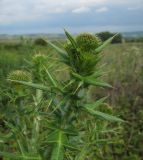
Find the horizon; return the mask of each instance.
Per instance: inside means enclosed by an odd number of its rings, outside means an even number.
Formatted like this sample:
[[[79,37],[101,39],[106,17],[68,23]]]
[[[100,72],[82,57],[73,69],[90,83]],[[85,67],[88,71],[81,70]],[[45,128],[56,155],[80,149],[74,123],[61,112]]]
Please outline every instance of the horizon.
[[[42,32],[40,33],[41,32],[37,33],[31,33],[33,32],[29,33],[0,33],[0,36],[24,36],[25,34],[25,36],[40,35],[61,35],[65,36],[64,31],[63,29],[63,32],[56,32],[58,33],[52,32],[54,33],[51,32],[47,33],[49,32],[45,33],[47,32],[43,33]],[[124,34],[128,34],[139,33],[143,33],[143,30],[138,31],[134,30],[136,31],[126,31],[120,32],[105,30],[97,32],[90,32],[89,30],[89,33],[91,33],[95,34],[93,33],[97,34],[95,33],[106,32],[115,33]],[[73,35],[76,35],[80,33],[76,32],[78,33],[74,33],[72,32]]]

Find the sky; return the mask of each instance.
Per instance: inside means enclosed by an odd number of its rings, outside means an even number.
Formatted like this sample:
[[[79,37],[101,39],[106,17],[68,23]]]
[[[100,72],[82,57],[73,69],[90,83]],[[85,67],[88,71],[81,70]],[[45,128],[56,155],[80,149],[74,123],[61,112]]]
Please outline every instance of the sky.
[[[138,31],[143,31],[143,0],[0,0],[0,34],[7,34],[40,33],[63,33],[63,27],[74,33],[86,31],[93,32],[108,31],[106,30],[113,31],[123,32]]]

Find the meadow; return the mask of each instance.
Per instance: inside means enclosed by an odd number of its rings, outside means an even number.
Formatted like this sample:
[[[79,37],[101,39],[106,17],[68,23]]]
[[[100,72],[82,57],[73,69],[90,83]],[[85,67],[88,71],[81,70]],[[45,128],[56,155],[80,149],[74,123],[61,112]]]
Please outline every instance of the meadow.
[[[98,101],[99,98],[108,97],[104,106],[98,106],[99,110],[109,113],[121,118],[124,122],[110,122],[91,118],[82,113],[76,116],[81,118],[78,120],[76,125],[80,131],[84,130],[84,127],[80,127],[85,125],[88,129],[85,138],[81,132],[80,138],[81,143],[76,146],[70,146],[68,148],[62,156],[56,157],[51,160],[62,160],[64,155],[64,160],[143,160],[143,150],[142,152],[143,144],[143,43],[124,43],[120,44],[110,44],[102,53],[102,58],[98,65],[100,66],[105,74],[102,79],[112,86],[112,88],[102,88],[94,86],[90,86],[84,97],[88,101]],[[28,115],[32,122],[33,118],[30,114],[33,110],[32,105],[40,103],[42,107],[42,112],[40,109],[40,113],[45,111],[44,107],[49,105],[51,102],[48,95],[39,91],[35,92],[34,90],[30,91],[26,87],[25,91],[16,92],[12,86],[11,82],[8,81],[8,75],[15,70],[25,70],[29,72],[32,72],[35,82],[46,84],[47,78],[45,78],[47,73],[49,76],[49,71],[55,76],[57,77],[57,81],[61,81],[65,83],[69,76],[67,72],[67,68],[65,64],[57,63],[56,59],[60,59],[56,51],[50,47],[50,45],[32,41],[23,39],[15,42],[5,42],[7,41],[0,42],[0,157],[4,157],[4,160],[25,159],[31,159],[24,156],[21,157],[18,153],[24,153],[29,150],[27,149],[23,152],[17,147],[14,140],[10,140],[15,136],[12,136],[11,129],[15,135],[17,133],[15,129],[19,130],[19,126],[14,128],[10,122],[16,118],[14,114],[19,114],[24,117],[23,112]],[[47,140],[48,144],[42,138],[46,135],[45,130],[47,126],[53,128],[58,126],[51,126],[49,117],[47,115],[47,120],[43,122],[43,128],[39,131],[32,131],[43,136],[36,137],[29,145],[32,149],[29,152],[34,154],[29,156],[29,157],[34,155],[37,159],[44,159],[48,155],[51,148],[46,152],[41,150],[50,143],[48,137]],[[82,145],[83,138],[87,142],[94,141],[94,138],[96,139],[96,143],[91,146],[86,144],[90,148],[86,156],[84,153],[87,152],[86,146]],[[46,67],[50,66],[46,74],[41,67],[39,68],[41,61]],[[61,47],[65,40],[64,39],[59,42],[54,41],[55,44]],[[80,152],[75,149],[78,146],[82,148],[81,155],[75,156]],[[26,111],[22,108],[17,110],[16,108],[20,105],[27,107]],[[40,146],[40,155],[44,155],[42,158],[38,155],[37,146]],[[74,134],[74,129],[72,127],[67,132],[71,131],[70,135]],[[39,103],[35,98],[43,96]],[[26,127],[22,118],[23,131]],[[55,84],[56,80],[50,83],[59,89]],[[77,140],[76,137],[71,140],[75,144]],[[97,123],[99,128],[94,127],[94,123]],[[53,135],[57,134],[61,135],[62,133],[53,132]],[[33,126],[28,126],[29,131]],[[62,152],[63,148],[61,148],[62,144],[59,152]],[[35,59],[40,56],[40,60]],[[35,119],[35,125],[37,125],[37,121]],[[46,60],[42,57],[47,56]],[[62,104],[65,102],[60,99]],[[34,149],[33,144],[37,145]],[[35,110],[34,114],[38,114]],[[87,117],[87,121],[85,121],[85,117]],[[55,153],[59,151],[55,149]],[[16,151],[17,155],[13,155]],[[53,137],[48,136],[53,140]],[[52,96],[55,94],[51,92]],[[32,95],[38,95],[37,97]],[[72,81],[68,83],[73,83]],[[4,137],[7,133],[8,135]]]

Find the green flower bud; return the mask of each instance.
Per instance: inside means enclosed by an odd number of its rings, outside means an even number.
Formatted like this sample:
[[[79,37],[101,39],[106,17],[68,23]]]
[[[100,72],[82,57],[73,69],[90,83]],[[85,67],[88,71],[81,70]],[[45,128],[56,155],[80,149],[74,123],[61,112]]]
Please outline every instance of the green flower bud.
[[[17,70],[12,72],[8,75],[8,79],[13,80],[24,81],[31,82],[32,81],[32,77],[30,73],[26,71],[21,70]],[[10,81],[13,86],[17,92],[19,92],[23,90],[24,89],[23,85],[20,84],[16,82]]]
[[[81,33],[83,34],[80,34],[76,37],[76,41],[78,46],[81,51],[89,52],[90,51],[94,50],[100,46],[101,44],[101,40],[96,36],[92,34],[88,33]]]
[[[12,72],[8,75],[8,79],[22,81],[32,81],[32,78],[30,73],[26,71],[20,70],[16,70]]]
[[[33,63],[36,64],[45,64],[43,63],[47,61],[47,56],[43,54],[39,54],[41,53],[34,55],[33,59]]]

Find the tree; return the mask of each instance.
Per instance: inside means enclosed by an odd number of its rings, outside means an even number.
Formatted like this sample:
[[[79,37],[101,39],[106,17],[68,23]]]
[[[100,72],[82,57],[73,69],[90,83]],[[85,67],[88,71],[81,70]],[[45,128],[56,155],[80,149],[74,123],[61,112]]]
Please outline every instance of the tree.
[[[104,32],[97,33],[97,36],[103,41],[105,41],[117,33],[113,33],[106,31]],[[112,43],[122,43],[122,36],[123,35],[119,34],[113,39]]]

